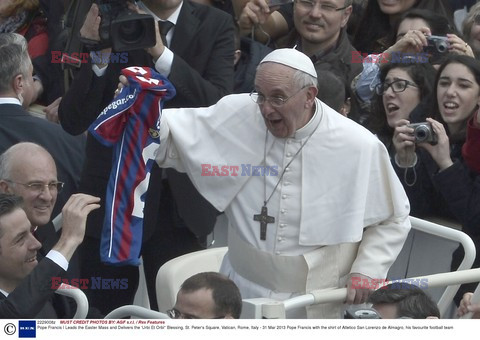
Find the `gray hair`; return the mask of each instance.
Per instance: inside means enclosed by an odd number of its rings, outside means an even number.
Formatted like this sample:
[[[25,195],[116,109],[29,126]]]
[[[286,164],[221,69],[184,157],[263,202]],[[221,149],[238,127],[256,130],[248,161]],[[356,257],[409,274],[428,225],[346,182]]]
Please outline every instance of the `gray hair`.
[[[5,152],[0,155],[0,180],[10,179],[11,168],[10,164],[12,163],[10,162],[11,156],[11,152],[8,151],[10,150],[6,150]]]
[[[312,86],[317,88],[318,86],[317,78],[310,75],[302,71],[295,69],[294,68],[293,80],[294,86],[300,88],[298,89]],[[263,64],[264,63],[261,63],[257,66],[256,71],[258,71]],[[293,68],[289,66],[286,67],[289,67],[293,69]]]
[[[293,81],[295,85],[296,86],[300,89],[301,88],[309,87],[313,87],[317,88],[318,86],[317,78],[312,76],[311,75],[299,70],[296,70],[293,76]]]
[[[26,77],[29,75],[29,69],[31,65],[31,61],[28,52],[28,46],[26,40],[22,35],[15,33],[2,33],[0,36],[0,94],[10,90],[11,83],[14,78],[20,74]]]

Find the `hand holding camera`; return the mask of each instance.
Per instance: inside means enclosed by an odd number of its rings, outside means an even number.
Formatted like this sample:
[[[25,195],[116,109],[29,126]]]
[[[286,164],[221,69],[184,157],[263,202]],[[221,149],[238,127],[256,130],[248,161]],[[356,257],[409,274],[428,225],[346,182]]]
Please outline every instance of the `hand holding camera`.
[[[84,40],[90,41],[93,43],[97,43],[100,41],[99,30],[101,19],[99,15],[99,9],[96,4],[92,4],[88,13],[86,17],[83,25],[80,30],[80,37]]]
[[[410,122],[405,119],[400,119],[396,124],[393,137],[392,142],[395,148],[396,155],[395,157],[397,164],[401,167],[406,168],[411,167],[415,165],[416,158],[415,148],[416,150],[415,138],[413,135],[413,129],[409,126]]]
[[[449,138],[446,132],[444,125],[436,120],[431,118],[427,118],[426,121],[430,124],[432,133],[435,135],[436,142],[435,144],[427,143],[423,143],[417,144],[428,151],[438,166],[440,171],[444,170],[453,164],[450,155],[450,149]]]
[[[419,123],[409,124],[408,127],[413,129],[414,142],[415,144],[424,143],[429,143],[432,145],[436,145],[438,142],[437,137],[430,123],[426,122],[423,122]]]
[[[120,52],[151,47],[155,45],[156,41],[155,28],[155,19],[150,15],[142,14],[137,11],[132,10],[130,1],[124,0],[95,0],[91,8],[80,31],[82,39],[91,49],[98,50],[109,48],[113,48],[115,51]]]
[[[437,56],[445,54],[449,51],[449,43],[448,38],[447,36],[443,36],[429,35],[431,36],[426,36],[427,44],[428,45],[424,47],[424,52],[432,56]]]
[[[427,46],[424,47],[423,51],[429,55],[433,59],[441,57],[450,52],[453,52],[459,54],[463,54],[471,57],[475,57],[473,51],[469,45],[463,40],[455,34],[448,34],[445,36],[438,36],[432,35],[426,36],[427,42]]]
[[[422,27],[415,30],[410,30],[402,36],[398,38],[394,45],[390,46],[385,52],[384,54],[387,58],[391,58],[392,54],[397,53],[417,53],[422,52],[423,48],[427,45],[427,37],[432,33],[428,27]]]
[[[426,149],[437,164],[440,171],[447,168],[453,164],[450,155],[450,150],[449,139],[443,124],[431,118],[427,118],[425,122],[413,124],[406,120],[400,120],[397,124],[394,134],[393,141],[396,150],[397,160],[400,166],[405,167],[411,167],[415,158],[415,149],[417,146]]]

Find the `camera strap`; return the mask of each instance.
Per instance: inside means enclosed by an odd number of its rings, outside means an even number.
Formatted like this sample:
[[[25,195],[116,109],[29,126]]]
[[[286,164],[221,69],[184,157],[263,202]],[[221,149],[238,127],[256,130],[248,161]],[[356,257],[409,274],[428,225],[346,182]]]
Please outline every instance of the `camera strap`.
[[[66,45],[62,54],[61,63],[62,61],[62,69],[67,72],[69,68],[80,68],[82,61],[80,57],[79,57],[84,48],[84,44],[80,38],[79,33],[88,12],[92,4],[92,1],[80,0],[74,0],[70,5],[66,15],[65,27],[68,31],[68,37]]]

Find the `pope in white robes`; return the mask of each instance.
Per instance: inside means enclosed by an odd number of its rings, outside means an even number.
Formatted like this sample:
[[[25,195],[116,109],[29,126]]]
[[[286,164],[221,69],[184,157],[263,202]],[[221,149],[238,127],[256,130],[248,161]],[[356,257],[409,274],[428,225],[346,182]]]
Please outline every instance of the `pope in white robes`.
[[[242,94],[226,96],[210,108],[163,109],[160,127],[160,145],[155,158],[161,167],[172,167],[187,173],[200,193],[220,211],[224,211],[229,221],[229,249],[220,270],[236,282],[244,298],[267,297],[277,299],[284,299],[316,289],[343,287],[348,284],[348,303],[364,303],[368,293],[351,287],[350,277],[361,274],[372,279],[383,279],[400,251],[409,231],[409,203],[403,188],[391,166],[388,154],[382,143],[371,133],[356,123],[344,117],[317,99],[316,72],[309,58],[294,49],[278,49],[267,55],[258,67],[255,82],[256,92],[250,95]],[[341,318],[341,304],[329,304],[307,308],[308,318]]]

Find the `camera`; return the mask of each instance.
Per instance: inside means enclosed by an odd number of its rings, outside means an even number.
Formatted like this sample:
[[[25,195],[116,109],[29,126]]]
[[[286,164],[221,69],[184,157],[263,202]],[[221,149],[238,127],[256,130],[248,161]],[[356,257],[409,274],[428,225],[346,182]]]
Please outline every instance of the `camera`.
[[[381,319],[376,310],[372,308],[362,308],[351,306],[345,310],[344,319]]]
[[[117,52],[153,47],[156,43],[155,26],[154,18],[150,15],[137,13],[132,11],[128,8],[127,0],[95,0],[95,3],[98,5],[101,18],[101,23],[99,28],[100,42],[100,48],[112,47]]]
[[[417,123],[408,125],[409,127],[414,129],[413,134],[415,138],[415,143],[429,143],[433,145],[437,144],[437,137],[432,128],[430,123],[426,122],[421,122],[423,123]]]
[[[444,54],[448,52],[449,43],[448,42],[448,38],[445,36],[438,36],[432,35],[430,36],[426,36],[427,41],[428,45],[426,47],[425,46],[423,51],[433,56],[440,55]]]

